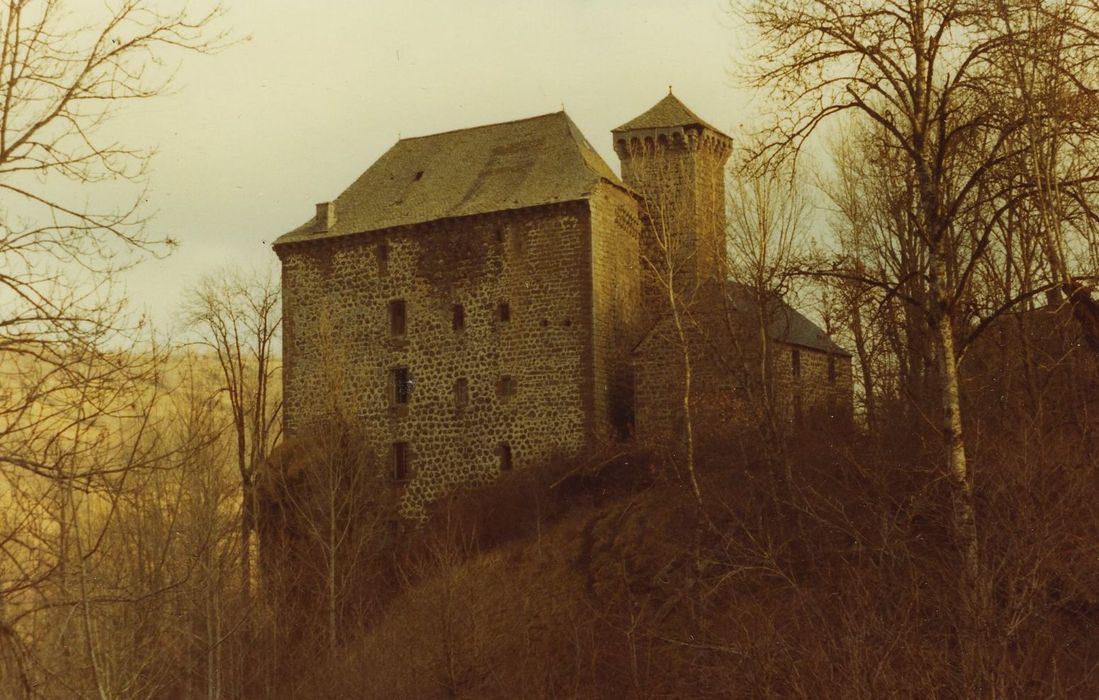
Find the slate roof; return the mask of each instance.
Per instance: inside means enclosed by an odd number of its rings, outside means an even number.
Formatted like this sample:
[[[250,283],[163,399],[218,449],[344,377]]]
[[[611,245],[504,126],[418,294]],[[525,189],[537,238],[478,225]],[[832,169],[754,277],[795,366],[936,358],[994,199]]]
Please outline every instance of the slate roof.
[[[680,126],[700,126],[724,135],[721,131],[699,117],[682,103],[679,99],[670,93],[648,110],[639,116],[612,130],[612,134],[635,130],[653,129]]]
[[[784,301],[778,298],[774,298],[768,301],[770,307],[767,312],[768,326],[768,336],[773,340],[833,354],[851,357],[850,353],[837,344],[817,325]],[[741,311],[750,311],[756,308],[758,301],[753,291],[743,285],[730,281],[726,287],[734,309]]]
[[[563,111],[532,118],[400,140],[335,199],[335,224],[329,231],[315,233],[313,219],[276,240],[275,245],[327,238],[449,218],[587,199],[602,180],[628,190]]]

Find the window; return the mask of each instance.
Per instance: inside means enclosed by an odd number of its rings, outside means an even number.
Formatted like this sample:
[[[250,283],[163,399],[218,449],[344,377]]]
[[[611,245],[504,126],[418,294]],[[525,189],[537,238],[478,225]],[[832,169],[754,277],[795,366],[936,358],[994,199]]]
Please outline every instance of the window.
[[[455,331],[459,331],[465,329],[465,317],[463,304],[454,304],[452,308],[452,329]]]
[[[828,383],[832,385],[836,384],[837,375],[836,362],[835,357],[830,356],[828,359]]]
[[[402,299],[396,299],[389,302],[390,331],[392,336],[404,336],[406,332],[406,302]]]
[[[793,378],[800,378],[801,374],[801,359],[800,350],[796,348],[791,350],[792,374]]]
[[[377,254],[378,276],[386,276],[388,272],[389,248],[388,244],[382,241],[377,248]]]
[[[511,317],[510,306],[506,300],[499,303],[497,313],[498,320],[502,323],[509,322]]]
[[[515,395],[517,388],[516,380],[510,376],[504,375],[499,378],[496,385],[496,391],[498,396],[502,398],[509,398]]]
[[[455,405],[460,408],[468,406],[469,400],[468,380],[464,377],[456,379],[454,391],[455,393]]]
[[[408,443],[404,442],[394,442],[392,446],[391,479],[395,482],[400,482],[407,481],[409,477],[409,456]]]
[[[408,367],[398,367],[391,370],[391,403],[398,405],[403,405],[409,402],[411,391],[411,381]]]
[[[499,445],[498,451],[499,457],[499,470],[502,472],[506,472],[511,470],[513,466],[512,457],[512,451],[509,443],[504,442]]]

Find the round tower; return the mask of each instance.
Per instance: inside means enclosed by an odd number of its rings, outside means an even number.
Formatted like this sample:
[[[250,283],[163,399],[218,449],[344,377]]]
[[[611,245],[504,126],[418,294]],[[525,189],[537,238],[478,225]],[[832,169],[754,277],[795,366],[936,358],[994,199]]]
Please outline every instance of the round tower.
[[[672,270],[682,285],[696,285],[724,273],[726,253],[725,164],[731,153],[731,139],[688,109],[669,89],[669,94],[647,111],[612,131],[615,149],[620,161],[623,181],[643,197],[641,209],[644,226],[641,242],[643,268]]]

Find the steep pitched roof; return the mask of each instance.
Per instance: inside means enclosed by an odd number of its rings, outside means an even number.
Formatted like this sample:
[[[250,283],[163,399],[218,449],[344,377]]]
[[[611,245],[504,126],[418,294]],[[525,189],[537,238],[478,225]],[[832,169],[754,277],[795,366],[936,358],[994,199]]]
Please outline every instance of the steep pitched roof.
[[[847,356],[852,355],[836,343],[817,325],[781,299],[776,297],[768,300],[766,314],[768,335],[771,339],[788,344],[797,345],[832,354]],[[742,311],[752,311],[758,307],[759,302],[752,290],[746,286],[730,281],[726,288],[734,309]]]
[[[439,219],[500,211],[589,198],[600,180],[627,189],[563,111],[532,118],[399,140],[335,200],[335,225],[327,232],[314,233],[313,219],[279,238],[276,245],[421,223]]]
[[[721,131],[704,121],[682,103],[679,99],[670,93],[662,99],[651,108],[639,116],[612,130],[613,133],[635,130],[663,128],[679,126],[700,126],[725,135]]]

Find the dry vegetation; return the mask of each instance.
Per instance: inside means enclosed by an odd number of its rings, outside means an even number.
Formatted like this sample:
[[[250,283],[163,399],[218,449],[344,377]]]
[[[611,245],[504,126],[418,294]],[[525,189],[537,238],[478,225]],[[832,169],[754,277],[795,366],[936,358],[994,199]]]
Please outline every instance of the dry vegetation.
[[[785,102],[761,145],[750,146],[731,210],[730,272],[764,299],[800,287],[857,354],[858,402],[855,424],[810,416],[799,426],[779,417],[760,362],[762,399],[740,405],[748,417],[687,413],[688,433],[659,446],[622,445],[526,470],[438,503],[426,524],[402,523],[394,517],[398,494],[361,435],[335,409],[331,421],[278,446],[277,303],[269,278],[209,278],[193,291],[182,314],[207,347],[202,352],[154,340],[123,316],[112,290],[123,254],[161,249],[136,209],[105,213],[85,209],[51,185],[141,180],[149,154],[101,138],[97,128],[124,101],[152,97],[165,85],[154,68],[164,51],[209,51],[212,15],[160,12],[161,3],[118,2],[90,25],[76,28],[62,1],[0,1],[0,184],[6,207],[0,226],[0,692],[2,698],[437,697],[1098,697],[1099,689],[1099,468],[1095,401],[1099,394],[1099,309],[1092,295],[1099,257],[1095,204],[1099,9],[1088,2],[759,0],[744,9],[767,48],[755,84]],[[835,246],[815,250],[800,241],[802,206],[789,164],[810,132],[845,113],[821,187],[833,206]],[[657,262],[689,372],[692,307],[673,270],[692,252],[668,237]],[[685,377],[684,410],[698,410]]]

